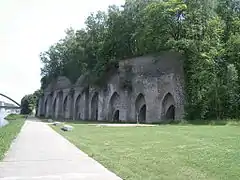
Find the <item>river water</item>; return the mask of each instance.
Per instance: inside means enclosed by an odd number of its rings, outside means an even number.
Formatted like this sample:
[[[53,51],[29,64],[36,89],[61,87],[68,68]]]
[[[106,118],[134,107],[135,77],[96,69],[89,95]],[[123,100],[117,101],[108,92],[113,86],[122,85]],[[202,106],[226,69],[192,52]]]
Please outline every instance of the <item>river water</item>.
[[[8,114],[5,110],[1,109],[0,110],[0,127],[2,127],[8,124],[8,123],[9,122],[4,119]]]

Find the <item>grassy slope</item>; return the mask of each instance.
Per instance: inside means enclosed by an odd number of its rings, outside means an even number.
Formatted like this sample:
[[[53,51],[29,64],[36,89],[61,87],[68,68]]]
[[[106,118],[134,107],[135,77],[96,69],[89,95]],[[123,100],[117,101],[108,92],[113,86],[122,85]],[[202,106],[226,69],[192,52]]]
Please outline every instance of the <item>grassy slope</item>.
[[[4,155],[9,148],[13,139],[16,137],[19,132],[21,128],[24,123],[24,120],[20,119],[17,120],[9,121],[9,124],[1,128],[0,129],[0,160],[2,160],[4,156]]]
[[[240,163],[240,131],[239,127],[231,126],[170,126],[144,127],[99,127],[87,125],[73,124],[76,128],[71,132],[62,132],[59,127],[53,127],[59,132],[84,151],[124,179],[131,180],[144,180],[149,179],[153,180],[168,179],[174,180],[181,179],[181,180],[206,179],[238,179],[240,175],[239,167]]]

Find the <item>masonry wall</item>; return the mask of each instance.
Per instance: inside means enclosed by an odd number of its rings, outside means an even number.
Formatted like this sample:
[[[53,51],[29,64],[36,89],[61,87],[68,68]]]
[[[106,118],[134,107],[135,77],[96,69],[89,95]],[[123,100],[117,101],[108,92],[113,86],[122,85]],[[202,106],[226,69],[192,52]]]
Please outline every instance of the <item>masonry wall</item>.
[[[113,74],[107,81],[105,86],[101,88],[97,87],[82,85],[82,77],[80,77],[76,84],[72,84],[66,77],[60,77],[49,85],[45,90],[43,100],[39,101],[40,108],[39,110],[45,117],[61,119],[88,120],[97,119],[98,121],[123,122],[132,122],[143,121],[147,123],[156,123],[166,121],[170,117],[174,117],[175,120],[183,118],[184,110],[184,91],[183,72],[181,58],[178,54],[172,53],[164,53],[159,56],[146,56],[129,59],[120,62],[118,71]]]

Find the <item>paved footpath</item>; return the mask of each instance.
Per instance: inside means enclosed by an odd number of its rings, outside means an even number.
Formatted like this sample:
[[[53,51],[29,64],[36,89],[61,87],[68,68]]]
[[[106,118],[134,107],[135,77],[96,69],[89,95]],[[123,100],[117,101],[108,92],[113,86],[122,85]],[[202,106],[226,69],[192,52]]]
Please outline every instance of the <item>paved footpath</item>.
[[[3,162],[0,162],[0,180],[70,180],[121,180],[121,179],[94,160],[89,157],[68,141],[49,127],[48,125],[41,122],[27,120],[22,129],[19,135],[12,145]]]

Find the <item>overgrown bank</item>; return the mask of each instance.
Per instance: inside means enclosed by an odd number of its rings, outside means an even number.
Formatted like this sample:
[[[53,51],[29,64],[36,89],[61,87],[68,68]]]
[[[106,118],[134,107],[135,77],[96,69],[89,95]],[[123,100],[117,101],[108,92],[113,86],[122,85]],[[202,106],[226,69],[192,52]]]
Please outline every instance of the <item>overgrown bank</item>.
[[[104,84],[106,75],[114,69],[118,68],[118,64],[119,60],[134,56],[140,56],[146,54],[164,51],[176,51],[181,53],[185,58],[184,64],[185,80],[185,110],[187,119],[208,119],[239,118],[240,100],[239,96],[240,88],[240,57],[239,53],[240,49],[240,2],[235,0],[208,0],[200,1],[168,0],[164,1],[156,0],[127,0],[122,8],[115,6],[110,6],[107,12],[98,12],[89,16],[86,21],[86,28],[79,30],[68,29],[66,32],[66,37],[50,47],[48,51],[41,53],[40,57],[43,64],[42,73],[42,88],[58,76],[66,76],[74,83],[79,76],[85,74],[88,82],[93,84],[100,85]]]
[[[8,125],[4,126],[5,127],[0,128],[0,160],[2,160],[3,159],[5,154],[10,147],[11,144],[14,139],[20,131],[21,128],[24,123],[24,120],[22,119],[18,119],[14,120],[10,120]]]

